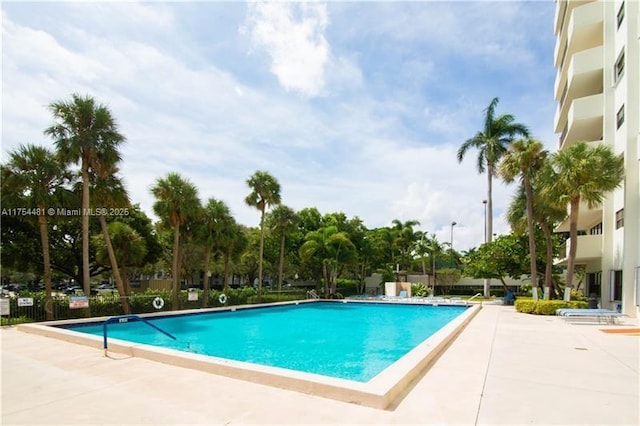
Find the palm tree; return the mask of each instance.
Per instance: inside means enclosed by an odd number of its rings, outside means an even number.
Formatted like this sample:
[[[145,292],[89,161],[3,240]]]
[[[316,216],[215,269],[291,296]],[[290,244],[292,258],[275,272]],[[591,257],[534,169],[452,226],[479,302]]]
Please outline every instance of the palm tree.
[[[231,216],[228,221],[225,222],[221,237],[218,243],[219,249],[222,253],[224,266],[223,271],[224,276],[223,281],[223,288],[225,292],[228,291],[228,287],[229,265],[231,261],[238,261],[246,249],[249,243],[249,240],[244,228],[238,224]]]
[[[548,190],[551,196],[564,203],[569,205],[570,244],[567,264],[566,283],[564,298],[566,301],[570,300],[570,292],[573,286],[573,279],[577,246],[578,219],[580,202],[585,200],[591,209],[602,203],[605,194],[619,187],[624,177],[624,160],[622,155],[615,155],[612,149],[605,145],[599,145],[591,149],[586,142],[580,142],[556,153],[551,158],[551,165]]]
[[[89,217],[88,213],[90,201],[90,171],[94,168],[98,153],[106,153],[110,151],[117,151],[119,146],[125,141],[125,137],[119,133],[115,120],[107,107],[96,103],[94,99],[88,96],[83,97],[74,93],[70,102],[60,101],[50,104],[49,108],[56,121],[53,125],[45,130],[45,134],[53,137],[59,155],[66,164],[75,164],[80,163],[83,189],[82,194],[82,242],[83,264],[83,287],[85,294],[89,294],[90,288],[89,247]]]
[[[557,224],[566,217],[566,205],[558,204],[558,200],[550,197],[548,192],[541,190],[549,185],[544,178],[549,175],[545,171],[549,166],[549,162],[546,161],[541,172],[535,176],[532,183],[534,188],[533,193],[534,198],[533,203],[535,207],[533,211],[534,216],[534,220],[540,228],[544,236],[546,253],[545,258],[544,286],[546,290],[544,294],[545,299],[554,294],[553,268],[554,254],[554,245],[553,230]],[[509,206],[507,213],[507,220],[511,227],[513,232],[522,233],[526,231],[528,226],[526,208],[526,199],[524,186],[520,184],[516,194]]]
[[[4,187],[16,194],[26,195],[30,206],[34,206],[37,211],[37,216],[41,240],[43,260],[43,276],[46,294],[46,312],[47,320],[53,319],[53,312],[50,308],[52,301],[51,268],[49,240],[47,217],[47,208],[57,205],[56,198],[66,181],[67,173],[63,166],[58,160],[56,154],[43,147],[32,145],[22,145],[16,150],[9,153],[9,161],[3,169],[2,178]]]
[[[512,114],[495,115],[495,109],[499,101],[497,97],[492,99],[485,111],[484,126],[482,131],[477,132],[474,136],[463,143],[458,150],[457,158],[460,163],[469,149],[473,147],[479,150],[477,165],[479,173],[487,172],[487,203],[488,213],[487,220],[486,241],[491,243],[493,232],[492,180],[495,173],[495,169],[501,157],[506,150],[508,145],[519,135],[526,137],[530,136],[528,128],[522,124],[514,122],[515,118]],[[484,291],[485,297],[489,297],[490,282],[486,281]]]
[[[419,236],[419,233],[414,232],[413,227],[421,224],[416,220],[410,220],[403,223],[397,219],[392,220],[392,231],[394,235],[393,246],[398,251],[400,259],[399,264],[403,269],[410,266],[410,253],[413,247],[413,245]]]
[[[154,212],[162,219],[164,223],[173,229],[172,274],[173,281],[172,286],[172,301],[173,309],[179,309],[180,297],[179,299],[180,289],[180,233],[181,227],[196,216],[200,205],[196,187],[189,180],[182,178],[179,174],[171,172],[164,178],[159,178],[151,189],[151,191],[156,200],[153,206]]]
[[[267,172],[263,171],[256,171],[246,182],[251,190],[250,194],[246,196],[245,201],[247,205],[257,208],[260,212],[260,236],[259,259],[258,277],[259,281],[258,286],[258,298],[261,299],[262,291],[263,269],[264,239],[264,219],[266,207],[280,204],[281,200],[280,192],[281,190],[280,185],[276,179]]]
[[[335,294],[340,261],[344,261],[355,254],[355,247],[348,235],[344,232],[339,232],[337,227],[332,225],[320,229],[316,231],[309,232],[305,238],[305,242],[299,249],[300,255],[303,260],[307,261],[313,257],[321,260],[324,280],[324,294]]]
[[[289,207],[282,205],[280,205],[274,208],[267,220],[268,224],[270,221],[270,227],[274,234],[280,238],[280,251],[278,271],[278,282],[277,287],[279,292],[282,288],[286,237],[294,231],[295,231],[297,224],[295,221],[296,217],[295,211]]]
[[[547,154],[543,147],[542,143],[534,139],[528,138],[523,138],[513,142],[506,153],[503,157],[499,166],[499,173],[506,183],[512,183],[518,175],[519,176],[525,191],[526,211],[528,238],[530,257],[531,278],[533,299],[538,300],[538,283],[536,257],[534,210],[534,202],[533,181],[536,175],[541,169],[547,157]]]
[[[95,239],[97,243],[96,258],[101,262],[108,262],[112,263],[111,259],[112,255],[108,251],[105,236],[109,236],[112,247],[112,251],[119,269],[119,275],[121,278],[123,290],[125,297],[121,296],[123,303],[123,309],[125,313],[129,313],[130,309],[127,299],[130,293],[127,270],[127,266],[141,266],[147,253],[147,246],[145,241],[139,233],[127,224],[116,220],[108,224],[107,231],[101,237]],[[118,290],[120,294],[120,288]]]
[[[201,238],[205,246],[205,252],[204,269],[205,277],[202,307],[209,307],[209,295],[210,285],[209,281],[210,275],[210,265],[211,255],[213,251],[219,249],[223,237],[225,232],[228,227],[227,223],[232,219],[230,211],[227,205],[222,201],[210,198],[202,208],[200,216],[201,234]]]
[[[110,150],[104,155],[98,155],[93,168],[94,173],[89,173],[94,186],[91,197],[95,208],[128,207],[130,204],[128,194],[121,179],[117,175],[118,169],[116,164],[120,161],[120,156],[118,152],[114,150]],[[106,219],[106,215],[102,214],[97,214],[98,220],[100,224],[104,240],[105,246],[118,292],[120,296],[124,314],[131,314],[128,298],[129,294],[122,278],[118,260],[112,244]]]

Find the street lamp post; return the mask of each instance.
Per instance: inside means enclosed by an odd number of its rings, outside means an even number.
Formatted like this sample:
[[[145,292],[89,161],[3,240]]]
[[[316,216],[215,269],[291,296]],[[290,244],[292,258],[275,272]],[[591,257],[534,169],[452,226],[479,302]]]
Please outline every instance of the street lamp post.
[[[487,243],[488,239],[487,232],[487,201],[486,199],[482,201],[484,206],[484,243]],[[483,291],[485,296],[488,296],[490,291],[490,280],[486,278],[483,281]]]
[[[453,227],[458,223],[454,221],[451,224],[451,232],[450,241],[451,255],[451,259],[452,267],[454,266],[454,262],[453,241]]]

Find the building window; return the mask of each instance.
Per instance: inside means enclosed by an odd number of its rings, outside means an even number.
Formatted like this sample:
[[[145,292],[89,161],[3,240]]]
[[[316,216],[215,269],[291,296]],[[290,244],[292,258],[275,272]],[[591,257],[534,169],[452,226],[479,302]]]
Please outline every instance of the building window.
[[[591,273],[586,273],[587,289],[587,294],[590,295],[594,294],[599,297],[601,296],[601,291],[602,273],[600,270],[599,272]]]
[[[622,296],[622,276],[623,270],[611,270],[610,297],[610,301],[617,301],[621,300]]]
[[[616,229],[622,228],[624,225],[624,209],[621,209],[616,212],[615,217],[616,225]]]
[[[624,49],[620,54],[615,64],[614,69],[614,82],[616,83],[620,80],[624,73],[625,65],[625,54]]]
[[[624,113],[625,115],[624,108],[624,104],[619,110],[617,113],[616,117],[617,129],[619,129],[622,125],[624,122]]]
[[[589,234],[592,235],[601,235],[602,233],[602,223],[599,223],[590,229]]]
[[[624,19],[624,8],[625,4],[623,1],[622,3],[617,14],[617,28],[619,28]]]

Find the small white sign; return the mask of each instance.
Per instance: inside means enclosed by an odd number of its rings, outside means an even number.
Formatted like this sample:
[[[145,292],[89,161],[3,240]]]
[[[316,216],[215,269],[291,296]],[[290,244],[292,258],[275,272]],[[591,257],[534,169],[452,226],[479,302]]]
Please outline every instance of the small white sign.
[[[21,307],[32,306],[34,305],[34,301],[33,298],[18,298],[17,301],[18,306]]]
[[[195,290],[191,290],[191,288],[188,292],[188,301],[197,301],[198,299],[198,292]]]
[[[5,298],[1,298],[3,299],[0,299],[0,315],[3,316],[7,315],[6,316],[10,315],[10,304],[9,299]]]
[[[70,297],[69,308],[72,309],[88,308],[89,306],[89,301],[87,297],[85,296],[77,296],[75,297]]]

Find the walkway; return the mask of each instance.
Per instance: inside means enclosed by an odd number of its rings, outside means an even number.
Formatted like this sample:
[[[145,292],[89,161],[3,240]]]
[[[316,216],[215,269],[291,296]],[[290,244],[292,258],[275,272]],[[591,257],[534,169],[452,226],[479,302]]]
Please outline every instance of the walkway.
[[[626,326],[582,325],[565,323],[561,318],[520,315],[511,307],[487,305],[425,374],[391,410],[384,411],[273,388],[140,359],[114,355],[115,359],[105,358],[100,350],[19,332],[14,327],[0,330],[2,356],[1,425],[72,424],[366,424],[563,424],[640,424],[639,366],[640,337],[616,333],[603,333],[601,329],[638,327],[638,322],[626,320]]]

